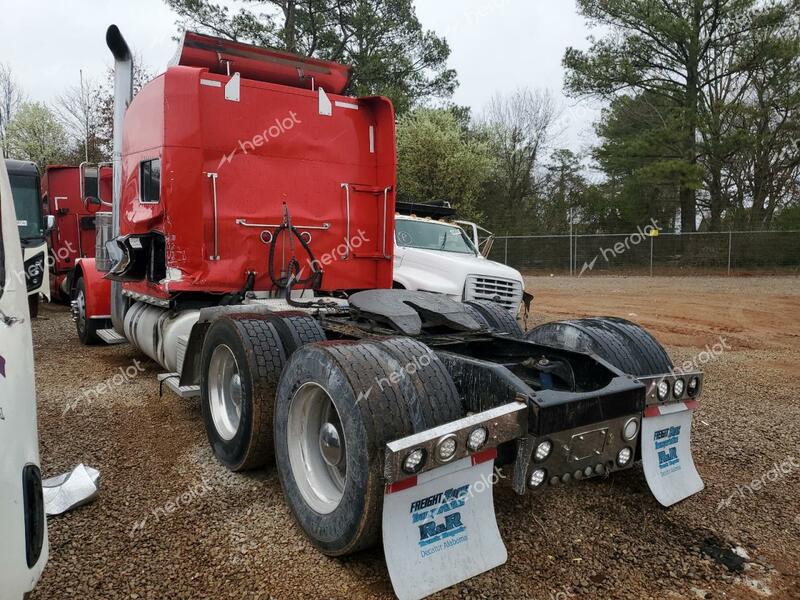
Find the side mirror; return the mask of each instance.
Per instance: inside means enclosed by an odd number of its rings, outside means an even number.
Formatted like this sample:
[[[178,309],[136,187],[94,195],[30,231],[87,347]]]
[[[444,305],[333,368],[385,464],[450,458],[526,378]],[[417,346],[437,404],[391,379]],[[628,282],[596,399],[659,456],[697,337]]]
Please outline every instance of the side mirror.
[[[102,207],[102,203],[100,199],[92,196],[88,196],[84,199],[84,203],[86,211],[91,214],[94,214],[100,211]]]
[[[45,222],[46,232],[48,233],[52,232],[55,228],[56,224],[56,220],[54,215],[46,215]]]

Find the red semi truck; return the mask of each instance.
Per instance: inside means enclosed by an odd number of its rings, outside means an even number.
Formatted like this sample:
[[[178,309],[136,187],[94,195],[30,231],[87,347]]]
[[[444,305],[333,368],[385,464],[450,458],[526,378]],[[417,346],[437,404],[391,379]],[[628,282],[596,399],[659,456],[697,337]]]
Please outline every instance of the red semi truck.
[[[70,300],[72,276],[76,264],[80,259],[95,258],[96,234],[95,215],[86,206],[106,202],[110,208],[112,177],[110,165],[90,165],[83,162],[80,166],[68,165],[47,165],[42,181],[42,201],[46,213],[54,217],[55,226],[50,235],[50,281],[52,298],[64,301]]]
[[[324,554],[341,557],[381,542],[395,591],[400,598],[419,598],[503,563],[508,558],[495,520],[491,487],[498,468],[516,493],[542,493],[551,487],[632,468],[640,457],[653,496],[667,506],[703,489],[690,452],[691,421],[702,387],[702,372],[678,372],[659,343],[640,327],[620,319],[600,318],[549,323],[524,333],[508,310],[488,301],[460,302],[437,293],[391,289],[396,177],[395,120],[391,101],[381,97],[355,98],[344,95],[351,71],[341,65],[186,32],[171,66],[131,99],[132,57],[119,30],[111,25],[105,38],[115,58],[113,210],[96,212],[98,251],[95,259],[78,259],[73,280],[77,294],[73,309],[81,339],[129,342],[164,368],[160,381],[182,398],[198,397],[211,449],[220,462],[233,471],[276,465],[286,500],[301,529]]]

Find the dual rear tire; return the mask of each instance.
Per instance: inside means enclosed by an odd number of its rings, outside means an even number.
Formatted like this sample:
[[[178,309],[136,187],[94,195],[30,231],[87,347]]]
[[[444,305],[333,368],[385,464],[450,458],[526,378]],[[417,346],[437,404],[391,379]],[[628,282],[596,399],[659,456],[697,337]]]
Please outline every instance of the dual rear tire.
[[[288,357],[304,344],[325,340],[325,334],[313,318],[303,315],[277,313],[264,316],[241,315],[219,318],[211,325],[205,337],[201,358],[201,374],[202,412],[209,441],[217,458],[231,471],[242,471],[262,467],[274,461],[273,417],[277,385]]]
[[[380,539],[384,489],[383,456],[387,442],[463,417],[464,412],[454,383],[435,354],[423,344],[406,338],[306,346],[295,354],[287,365],[277,392],[275,420],[276,465],[287,501],[300,527],[323,553],[334,556],[346,555],[377,544]]]
[[[202,411],[209,440],[216,457],[231,470],[238,471],[260,467],[275,462],[287,502],[302,530],[323,553],[333,556],[349,554],[379,543],[384,488],[383,465],[384,447],[389,442],[465,416],[456,387],[439,358],[424,344],[407,338],[352,342],[323,342],[326,336],[314,319],[307,316],[274,316],[258,317],[244,315],[217,319],[208,330],[202,350]]]
[[[638,325],[624,319],[613,317],[596,317],[547,323],[533,329],[526,334],[526,339],[541,344],[573,351],[593,353],[604,359],[625,373],[637,377],[643,377],[668,373],[673,369],[673,364],[665,350],[651,334]]]

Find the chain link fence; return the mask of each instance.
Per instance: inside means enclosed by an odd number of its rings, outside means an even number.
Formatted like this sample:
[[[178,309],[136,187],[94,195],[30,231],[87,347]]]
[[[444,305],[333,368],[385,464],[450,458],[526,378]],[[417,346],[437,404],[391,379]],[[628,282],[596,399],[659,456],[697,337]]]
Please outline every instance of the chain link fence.
[[[641,231],[628,234],[497,236],[489,258],[511,266],[526,274],[535,275],[564,274],[577,276],[598,275],[701,275],[796,274],[800,273],[800,231],[757,231],[735,232],[661,233],[653,238]]]

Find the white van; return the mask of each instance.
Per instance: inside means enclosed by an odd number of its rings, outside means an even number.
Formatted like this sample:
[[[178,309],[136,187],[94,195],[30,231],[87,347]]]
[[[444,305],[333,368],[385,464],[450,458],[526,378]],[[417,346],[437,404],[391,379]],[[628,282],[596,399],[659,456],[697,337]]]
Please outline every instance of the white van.
[[[38,442],[32,335],[23,260],[17,221],[8,174],[4,161],[0,160],[0,600],[19,600],[32,590],[40,577],[48,558],[47,530],[42,491]]]

